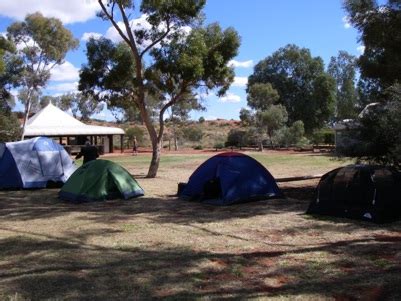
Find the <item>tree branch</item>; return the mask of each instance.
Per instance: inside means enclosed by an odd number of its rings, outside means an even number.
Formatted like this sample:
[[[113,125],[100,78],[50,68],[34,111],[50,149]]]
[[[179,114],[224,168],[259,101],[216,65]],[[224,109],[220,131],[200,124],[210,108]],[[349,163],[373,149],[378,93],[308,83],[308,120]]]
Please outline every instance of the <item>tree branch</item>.
[[[102,0],[98,0],[99,5],[101,6],[102,10],[110,21],[114,27],[118,32],[125,42],[131,47],[130,42],[130,41],[127,36],[126,36],[118,25],[114,18],[114,16],[110,14],[107,10],[107,9],[102,2]]]
[[[139,88],[141,94],[144,94],[143,78],[142,73],[142,63],[136,43],[136,42],[131,29],[128,18],[122,5],[119,1],[118,4],[123,20],[129,39],[127,43],[128,43],[132,51],[134,56],[135,62],[136,77]],[[143,97],[139,97],[142,98],[143,100]]]
[[[159,116],[159,123],[160,125],[158,137],[160,139],[164,131],[164,119],[163,119],[165,111],[170,107],[179,101],[184,93],[188,85],[187,83],[183,83],[183,85],[178,94],[171,98],[171,100],[166,103],[162,108],[160,111]]]
[[[162,34],[159,38],[154,41],[143,50],[140,54],[140,58],[142,58],[145,53],[150,49],[160,42],[171,32],[170,21],[168,20],[166,21],[167,25],[167,29],[166,32]]]

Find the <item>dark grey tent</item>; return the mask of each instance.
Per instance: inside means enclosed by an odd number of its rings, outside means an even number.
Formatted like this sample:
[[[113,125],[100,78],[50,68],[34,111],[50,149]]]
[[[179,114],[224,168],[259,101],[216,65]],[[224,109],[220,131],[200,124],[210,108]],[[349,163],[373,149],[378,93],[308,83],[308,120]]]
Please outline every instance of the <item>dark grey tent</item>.
[[[360,219],[373,221],[377,223],[388,222],[401,218],[401,174],[395,170],[387,167],[364,165],[350,165],[345,167],[336,169],[324,175],[321,179],[316,190],[315,198],[311,203],[307,211],[308,214],[318,214]]]

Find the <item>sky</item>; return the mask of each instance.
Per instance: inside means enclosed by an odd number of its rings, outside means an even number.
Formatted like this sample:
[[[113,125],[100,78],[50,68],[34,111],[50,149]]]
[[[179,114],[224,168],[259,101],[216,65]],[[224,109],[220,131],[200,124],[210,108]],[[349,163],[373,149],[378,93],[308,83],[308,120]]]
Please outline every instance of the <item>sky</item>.
[[[245,1],[223,0],[207,0],[204,11],[206,24],[217,22],[224,28],[231,27],[235,28],[241,37],[241,45],[237,55],[231,63],[235,70],[235,79],[225,97],[219,98],[212,93],[205,97],[205,105],[208,111],[192,113],[192,118],[197,119],[202,115],[205,119],[212,120],[217,118],[230,119],[239,119],[239,111],[247,105],[245,92],[248,76],[253,73],[253,67],[260,61],[287,44],[291,44],[310,49],[313,58],[319,56],[324,60],[326,67],[332,56],[336,56],[340,50],[344,50],[356,56],[360,55],[364,48],[358,41],[358,32],[347,23],[346,14],[342,6],[342,0],[249,0]],[[0,33],[5,33],[7,28],[11,23],[23,20],[26,14],[39,11],[47,17],[58,17],[80,42],[79,48],[67,54],[64,64],[55,68],[52,72],[52,77],[43,94],[56,95],[76,91],[81,65],[86,63],[85,46],[89,36],[105,36],[116,41],[118,37],[111,27],[110,23],[95,16],[100,7],[96,0],[0,0]],[[91,117],[102,119],[113,120],[112,114],[105,109],[100,113]],[[18,104],[16,110],[22,107]],[[140,18],[139,13],[135,18]]]

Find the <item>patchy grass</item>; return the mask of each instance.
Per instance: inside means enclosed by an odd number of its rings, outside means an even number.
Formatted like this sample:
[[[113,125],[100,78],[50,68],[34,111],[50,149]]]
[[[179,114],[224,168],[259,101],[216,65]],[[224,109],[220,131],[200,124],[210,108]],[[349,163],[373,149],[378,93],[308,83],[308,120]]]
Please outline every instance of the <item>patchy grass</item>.
[[[401,296],[399,273],[401,269],[401,222],[381,226],[352,220],[314,217],[304,215],[317,180],[282,184],[280,186],[288,198],[263,201],[226,207],[216,207],[178,200],[174,195],[177,182],[185,181],[196,167],[212,154],[199,153],[192,155],[184,154],[163,156],[158,179],[144,179],[150,155],[105,157],[120,163],[137,176],[139,182],[146,192],[144,197],[126,201],[117,200],[77,205],[60,202],[57,198],[58,189],[0,192],[0,300],[141,300],[146,299],[189,300],[251,299],[265,300],[399,300]],[[333,161],[327,156],[308,154],[285,155],[277,151],[263,154],[252,154],[265,165],[277,177],[325,172],[346,162]]]

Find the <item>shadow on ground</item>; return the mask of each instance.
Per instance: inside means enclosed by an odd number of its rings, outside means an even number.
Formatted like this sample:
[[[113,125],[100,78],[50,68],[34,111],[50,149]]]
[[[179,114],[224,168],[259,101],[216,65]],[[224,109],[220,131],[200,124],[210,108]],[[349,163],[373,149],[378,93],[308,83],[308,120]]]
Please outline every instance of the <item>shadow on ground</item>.
[[[116,200],[98,203],[76,204],[61,203],[57,198],[57,190],[0,192],[0,299],[27,300],[129,300],[164,299],[176,300],[223,299],[227,298],[242,299],[272,297],[293,299],[298,296],[311,300],[318,298],[333,298],[339,300],[400,300],[401,296],[401,240],[400,223],[379,226],[358,221],[325,218],[317,219],[303,214],[313,194],[314,184],[302,187],[290,186],[281,187],[289,199],[269,200],[226,207],[217,207],[182,201],[174,197],[158,198],[145,197],[127,201]],[[133,226],[142,218],[159,227],[183,226],[183,232],[193,228],[200,238],[208,234],[214,241],[245,240],[251,248],[244,249],[238,248],[186,247],[171,243],[134,247],[135,240],[123,245],[110,243],[94,242],[93,238],[109,240],[123,232],[121,226]],[[275,217],[280,220],[284,216],[290,216],[298,222],[273,229],[243,227],[242,232],[225,232],[213,227],[220,222],[263,219],[265,228],[269,226],[269,219]],[[47,221],[59,218],[68,218],[74,214],[75,219],[81,222],[79,230],[67,231],[52,235],[50,229],[35,230],[31,225],[39,221],[42,226]],[[306,241],[293,244],[289,241],[274,243],[275,235],[281,237],[299,236]],[[352,233],[362,230],[375,230],[352,237]],[[124,234],[128,237],[138,230],[134,227]],[[266,245],[258,244],[254,240],[262,240],[266,237]],[[321,233],[328,233],[324,239],[316,239]],[[330,234],[337,235],[335,239],[330,239]],[[314,242],[308,243],[308,238]]]
[[[76,212],[91,213],[91,218],[110,223],[115,220],[128,219],[135,215],[155,213],[155,217],[161,222],[169,222],[173,221],[177,223],[210,222],[236,218],[243,218],[267,214],[279,214],[285,212],[304,212],[308,205],[314,187],[305,187],[304,189],[296,188],[282,189],[288,199],[273,199],[221,207],[183,200],[173,196],[159,197],[144,197],[128,200],[111,200],[103,202],[97,202],[77,204],[72,204],[60,201],[57,197],[58,189],[7,191],[0,191],[0,219],[8,221],[26,221],[38,219],[46,219]]]
[[[54,240],[17,235],[0,240],[0,296],[2,300],[15,296],[23,300],[110,300],[179,299],[192,300],[205,298],[219,300],[225,298],[246,299],[264,297],[284,297],[309,296],[332,297],[342,300],[399,300],[401,293],[400,265],[401,237],[379,237],[361,240],[342,241],[318,245],[308,248],[299,248],[289,252],[278,252],[258,251],[238,253],[219,253],[199,252],[184,248],[161,248],[157,250],[149,250],[137,248],[107,248],[78,242],[74,239]],[[342,253],[344,258],[322,263],[313,256],[322,252],[334,254]],[[304,256],[308,259],[296,260],[290,256]]]

